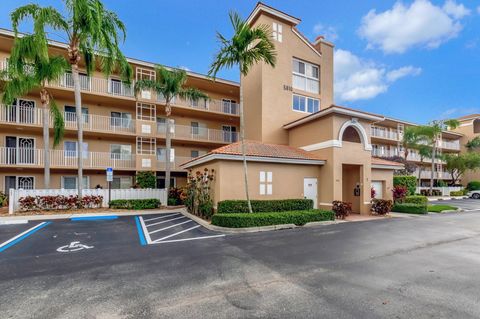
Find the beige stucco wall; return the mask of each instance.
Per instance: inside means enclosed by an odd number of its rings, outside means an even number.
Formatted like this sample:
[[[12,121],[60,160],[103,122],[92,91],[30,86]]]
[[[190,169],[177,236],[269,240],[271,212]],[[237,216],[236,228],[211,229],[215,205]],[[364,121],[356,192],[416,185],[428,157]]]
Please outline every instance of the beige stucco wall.
[[[383,199],[389,200],[393,200],[393,196],[392,192],[393,188],[393,172],[392,170],[380,169],[372,169],[372,174],[371,176],[372,182],[379,181],[377,182],[382,182],[383,188]]]
[[[464,135],[460,140],[461,152],[467,152],[465,145],[468,141],[480,135],[479,133],[474,133],[473,119],[467,121],[463,121],[459,127],[454,130],[454,132],[460,133]],[[476,181],[480,180],[480,169],[475,171],[468,171],[462,176],[461,181],[465,187],[470,181]]]

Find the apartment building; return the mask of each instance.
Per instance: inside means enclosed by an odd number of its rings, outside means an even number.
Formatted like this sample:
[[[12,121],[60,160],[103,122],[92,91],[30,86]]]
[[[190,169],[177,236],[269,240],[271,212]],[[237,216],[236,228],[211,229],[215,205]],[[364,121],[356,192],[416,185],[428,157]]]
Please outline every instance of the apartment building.
[[[418,125],[413,123],[386,117],[385,120],[373,124],[371,128],[372,156],[379,157],[404,157],[405,154],[402,143],[403,135],[405,128]],[[431,159],[421,157],[416,150],[408,149],[407,161],[417,166],[417,170],[413,173],[419,179],[422,186],[429,186],[431,175]],[[442,137],[437,144],[439,154],[446,153],[460,153],[461,149],[461,140],[463,135],[457,132],[449,131],[442,132]],[[436,159],[434,178],[437,180],[443,180],[447,182],[451,180],[451,174],[447,172],[444,166],[444,160]]]
[[[460,123],[459,127],[452,131],[462,135],[460,142],[461,148],[461,152],[465,152],[469,151],[465,145],[470,141],[479,136],[480,136],[480,114],[470,114],[457,119]],[[475,180],[480,180],[480,171],[476,170],[477,171],[467,171],[464,175],[461,182],[465,185],[469,182]],[[472,150],[475,151],[479,150]]]
[[[83,72],[80,76],[82,93],[84,144],[79,149],[77,143],[77,122],[74,104],[73,81],[69,72],[53,83],[49,83],[49,87],[57,103],[63,112],[65,121],[65,137],[55,149],[50,144],[51,188],[76,188],[77,182],[76,172],[78,155],[82,157],[84,166],[84,188],[93,188],[99,185],[106,188],[105,168],[112,167],[114,171],[113,188],[130,188],[134,183],[133,176],[140,170],[156,171],[158,188],[164,186],[165,152],[165,134],[164,99],[147,90],[135,97],[132,85],[124,84],[116,74],[106,78],[98,69],[90,76]],[[204,75],[188,72],[187,85],[199,89],[208,94],[209,100],[192,101],[174,100],[172,108],[172,150],[170,158],[172,173],[171,185],[185,185],[187,172],[178,165],[194,157],[200,156],[213,149],[236,141],[239,122],[238,110],[239,85],[235,82],[219,79],[215,83]],[[15,105],[0,107],[0,190],[5,191],[11,188],[43,188],[43,165],[42,110],[40,106],[38,92],[32,92],[16,101]],[[7,30],[0,30],[0,69],[8,68],[8,57],[13,44],[14,34]],[[154,64],[134,59],[128,59],[136,75],[132,82],[142,78],[155,79]],[[66,55],[66,46],[62,43],[50,41],[51,55]]]

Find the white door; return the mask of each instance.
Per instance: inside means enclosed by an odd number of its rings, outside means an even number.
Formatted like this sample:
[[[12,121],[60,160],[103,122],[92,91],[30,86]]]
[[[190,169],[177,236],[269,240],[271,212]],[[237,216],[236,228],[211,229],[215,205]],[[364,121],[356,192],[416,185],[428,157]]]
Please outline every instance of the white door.
[[[317,208],[317,178],[304,178],[304,197],[308,199],[312,199],[314,203],[314,208]]]
[[[383,199],[383,183],[380,181],[372,181],[372,187],[375,191],[375,198],[379,199]]]

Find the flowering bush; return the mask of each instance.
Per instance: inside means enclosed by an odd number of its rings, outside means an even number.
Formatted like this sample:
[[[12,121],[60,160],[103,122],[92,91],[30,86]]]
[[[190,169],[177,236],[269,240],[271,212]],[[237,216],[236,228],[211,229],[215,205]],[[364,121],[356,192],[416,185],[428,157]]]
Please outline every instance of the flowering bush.
[[[352,204],[347,202],[337,201],[333,201],[332,204],[332,209],[335,214],[336,218],[345,219],[345,217],[352,213]]]
[[[169,201],[168,205],[183,205],[186,197],[185,189],[183,188],[172,187],[169,191],[169,195],[168,197]]]
[[[190,170],[189,172],[187,180],[186,197],[184,201],[189,212],[208,219],[213,215],[213,203],[212,184],[214,180],[214,169],[210,170],[205,168],[203,172],[197,171],[194,175]]]
[[[21,211],[48,210],[65,210],[77,208],[81,207],[86,208],[100,208],[103,201],[103,196],[88,195],[83,197],[80,204],[77,196],[69,195],[71,196],[55,195],[53,196],[28,196],[19,198],[20,208]]]
[[[395,203],[399,202],[399,203],[403,202],[403,201],[407,195],[408,191],[408,189],[404,186],[397,185],[396,187],[395,185],[393,191],[392,189],[393,194],[393,198]]]
[[[371,197],[372,199],[375,198],[376,194],[376,190],[372,187],[371,188]]]
[[[384,215],[388,214],[391,210],[393,206],[393,202],[391,200],[373,199],[372,202],[371,211],[379,215]]]

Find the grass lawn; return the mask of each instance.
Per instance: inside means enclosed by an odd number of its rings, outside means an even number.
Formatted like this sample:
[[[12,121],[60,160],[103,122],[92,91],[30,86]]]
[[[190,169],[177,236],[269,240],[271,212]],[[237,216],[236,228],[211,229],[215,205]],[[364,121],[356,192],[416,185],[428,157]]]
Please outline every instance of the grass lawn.
[[[428,212],[440,213],[444,211],[452,210],[456,210],[458,208],[453,206],[447,205],[429,205],[428,208]]]

